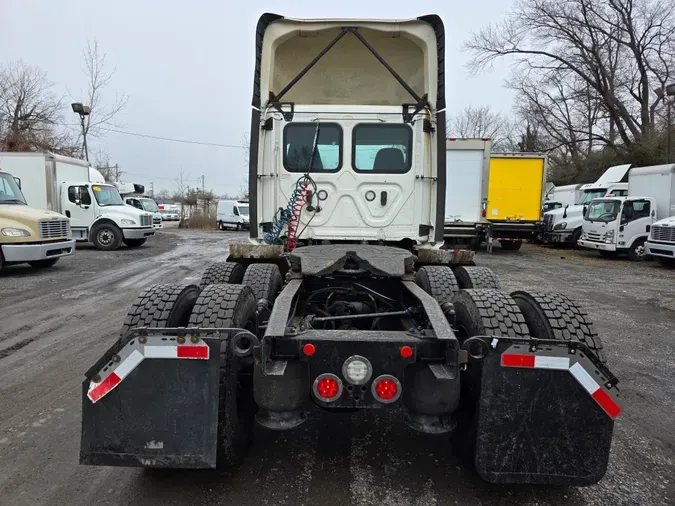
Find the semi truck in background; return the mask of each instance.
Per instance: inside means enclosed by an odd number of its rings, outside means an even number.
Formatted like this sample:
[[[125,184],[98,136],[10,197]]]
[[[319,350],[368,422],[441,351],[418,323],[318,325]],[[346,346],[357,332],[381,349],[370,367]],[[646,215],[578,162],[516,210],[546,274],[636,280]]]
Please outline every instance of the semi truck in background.
[[[35,268],[47,268],[53,266],[62,257],[72,255],[75,251],[75,242],[72,238],[68,217],[52,211],[33,207],[28,205],[20,187],[26,181],[7,172],[0,165],[0,274],[6,265],[26,263]]]
[[[490,161],[486,217],[491,227],[488,242],[494,239],[498,240],[504,250],[519,250],[524,240],[534,239],[540,229],[545,195],[545,183],[547,175],[547,155],[542,153],[492,153]]]
[[[642,260],[650,253],[645,244],[650,236],[655,222],[675,216],[675,164],[634,168],[630,170],[628,181],[628,196],[621,197],[596,198],[587,205],[583,220],[582,233],[579,243],[581,247],[598,251],[605,256],[625,254],[632,260]],[[657,229],[656,237],[662,239],[661,229]],[[652,249],[660,250],[658,244],[653,244]],[[662,245],[664,254],[668,249],[668,245]]]
[[[449,138],[446,142],[446,180],[444,242],[448,248],[461,248],[476,249],[485,237],[490,224],[485,218],[491,149],[491,140],[487,139]]]
[[[545,212],[566,206],[574,205],[580,198],[583,193],[584,188],[588,185],[585,184],[574,184],[570,185],[566,185],[554,187],[551,192],[547,194],[544,208]]]
[[[104,182],[103,177],[85,161],[50,153],[21,153],[9,152],[0,154],[0,164],[22,181],[22,190],[29,205],[41,208],[45,208],[64,215],[69,218],[73,238],[77,241],[92,242],[99,250],[116,250],[123,243],[130,247],[138,247],[145,243],[148,238],[153,236],[152,214],[133,208],[125,204],[116,187]]]
[[[544,214],[544,241],[550,243],[577,246],[582,233],[584,206],[589,204],[595,198],[615,196],[624,196],[628,194],[628,175],[630,168],[630,164],[609,167],[595,182],[584,186],[574,205],[566,205],[559,209],[555,209]]]

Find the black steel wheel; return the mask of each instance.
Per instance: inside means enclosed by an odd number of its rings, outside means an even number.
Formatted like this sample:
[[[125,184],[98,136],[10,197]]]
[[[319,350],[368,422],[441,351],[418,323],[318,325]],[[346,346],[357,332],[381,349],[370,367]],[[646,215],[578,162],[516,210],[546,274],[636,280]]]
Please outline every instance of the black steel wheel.
[[[97,249],[107,251],[118,250],[123,239],[122,231],[118,227],[111,223],[103,223],[94,227],[91,233],[91,241]]]

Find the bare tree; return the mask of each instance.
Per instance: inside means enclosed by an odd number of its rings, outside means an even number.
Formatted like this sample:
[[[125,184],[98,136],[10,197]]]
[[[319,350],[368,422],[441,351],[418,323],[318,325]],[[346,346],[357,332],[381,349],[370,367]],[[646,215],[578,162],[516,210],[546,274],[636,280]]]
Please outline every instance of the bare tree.
[[[62,121],[62,101],[52,90],[53,86],[42,69],[17,61],[0,68],[0,149],[10,151],[25,151],[48,150],[70,155],[74,144],[68,133],[58,128]]]
[[[86,117],[84,129],[87,136],[98,136],[102,125],[111,124],[120,111],[126,106],[129,97],[125,94],[115,94],[115,99],[107,103],[104,97],[104,93],[111,83],[117,69],[110,69],[107,63],[107,54],[100,49],[97,40],[92,43],[88,41],[84,52],[85,70],[88,80],[87,103],[91,108],[90,114]]]
[[[449,137],[466,138],[488,138],[492,140],[494,151],[507,151],[513,148],[510,141],[513,131],[513,127],[510,121],[505,115],[493,111],[489,105],[474,107],[469,105],[459,113],[448,120],[447,129]]]
[[[564,139],[567,147],[584,140],[586,156],[594,150],[594,145],[625,149],[631,156],[653,136],[656,111],[663,106],[663,98],[654,92],[670,81],[675,70],[675,3],[670,0],[570,0],[563,2],[548,0],[520,0],[507,20],[486,27],[474,34],[465,46],[473,55],[469,67],[476,72],[490,66],[496,59],[507,57],[515,59],[516,68],[534,87],[522,85],[519,89],[532,95],[542,90],[534,105],[567,117],[564,122],[557,122],[558,127],[569,127]],[[579,121],[579,112],[585,108],[585,125]],[[572,129],[578,138],[571,137]]]

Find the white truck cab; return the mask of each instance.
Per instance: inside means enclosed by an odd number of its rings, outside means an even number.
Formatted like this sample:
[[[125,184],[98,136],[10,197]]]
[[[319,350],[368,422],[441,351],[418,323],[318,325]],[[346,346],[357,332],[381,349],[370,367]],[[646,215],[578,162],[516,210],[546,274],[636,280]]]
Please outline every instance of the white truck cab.
[[[634,168],[630,172],[628,186],[628,196],[621,198],[607,198],[595,199],[588,205],[584,215],[583,232],[578,244],[582,247],[597,250],[608,254],[626,253],[631,260],[639,260],[644,258],[648,252],[645,245],[654,224],[658,220],[669,216],[675,209],[675,188],[673,181],[674,164],[657,166]]]
[[[250,216],[252,242],[277,244],[287,224],[291,225],[289,241],[350,241],[388,243],[404,241],[423,247],[439,248],[443,246],[445,215],[445,120],[444,63],[437,39],[438,20],[431,17],[396,22],[373,20],[320,20],[276,19],[267,26],[256,71],[251,138],[250,174],[252,206]]]
[[[656,215],[656,203],[653,198],[645,197],[613,197],[596,199],[589,204],[583,219],[582,235],[578,245],[584,248],[597,250],[605,254],[627,254],[631,260],[637,260],[645,257],[644,245]]]
[[[217,203],[216,220],[216,224],[220,230],[224,230],[228,228],[233,228],[237,231],[250,228],[250,214],[248,202],[232,200],[222,200]]]
[[[577,245],[582,233],[584,207],[591,203],[594,198],[627,196],[628,192],[628,176],[630,168],[630,164],[609,167],[596,182],[584,186],[574,205],[566,205],[560,208],[549,211],[544,214],[545,241],[553,243]]]
[[[142,211],[152,213],[153,219],[153,229],[160,229],[163,227],[162,218],[159,208],[156,202],[150,197],[143,195],[145,189],[143,185],[128,183],[117,183],[117,187],[126,204]]]
[[[69,217],[73,240],[84,242],[90,241],[100,250],[116,250],[123,242],[130,247],[138,247],[154,234],[151,214],[126,205],[115,186],[104,182],[100,173],[83,160],[47,153],[0,153],[3,165],[22,181],[22,190],[29,205],[40,208],[46,208]]]

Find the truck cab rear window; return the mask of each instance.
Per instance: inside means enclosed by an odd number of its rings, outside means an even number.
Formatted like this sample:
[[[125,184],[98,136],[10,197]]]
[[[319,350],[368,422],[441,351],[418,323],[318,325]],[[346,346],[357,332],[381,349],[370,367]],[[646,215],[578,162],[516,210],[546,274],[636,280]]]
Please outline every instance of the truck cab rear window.
[[[353,131],[353,141],[352,164],[355,171],[360,172],[391,173],[404,173],[411,169],[412,131],[407,125],[369,124],[362,124],[355,127]]]
[[[284,154],[283,161],[285,169],[290,172],[336,172],[340,170],[342,157],[342,130],[339,125],[330,123],[319,123],[318,128],[318,135],[316,148],[314,152],[314,144],[317,133],[317,123],[297,123],[286,126],[284,133]],[[310,169],[310,158],[312,161]]]

